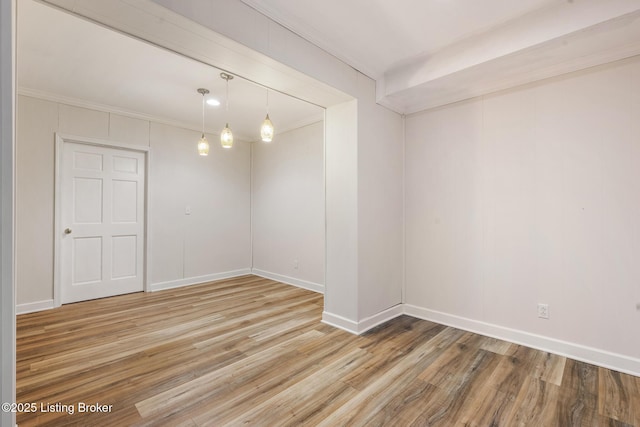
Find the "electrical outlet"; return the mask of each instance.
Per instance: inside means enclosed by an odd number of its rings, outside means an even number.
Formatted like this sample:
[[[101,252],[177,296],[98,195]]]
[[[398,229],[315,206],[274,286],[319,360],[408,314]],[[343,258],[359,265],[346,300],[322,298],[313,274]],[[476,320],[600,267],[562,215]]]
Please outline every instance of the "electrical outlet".
[[[639,312],[640,310],[640,303],[637,303],[636,306],[636,308]]]
[[[538,315],[539,318],[548,319],[549,319],[549,308],[548,304],[543,304],[539,303],[537,307],[537,311]]]
[[[294,259],[293,264],[294,269],[296,269],[297,270],[299,266],[299,262],[298,259]]]

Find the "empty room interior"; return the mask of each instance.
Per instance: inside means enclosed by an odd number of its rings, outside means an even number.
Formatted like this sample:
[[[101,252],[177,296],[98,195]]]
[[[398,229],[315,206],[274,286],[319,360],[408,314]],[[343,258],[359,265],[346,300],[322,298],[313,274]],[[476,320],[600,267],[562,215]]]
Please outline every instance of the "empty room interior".
[[[2,187],[2,426],[76,425],[569,426],[640,426],[640,0],[409,1],[405,2],[248,0],[14,0],[1,3]]]

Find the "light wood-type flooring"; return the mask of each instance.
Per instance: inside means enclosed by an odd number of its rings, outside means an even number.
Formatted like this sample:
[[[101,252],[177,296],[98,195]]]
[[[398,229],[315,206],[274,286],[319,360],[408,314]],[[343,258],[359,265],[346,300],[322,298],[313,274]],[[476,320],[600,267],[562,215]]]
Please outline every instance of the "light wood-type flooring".
[[[640,378],[403,315],[359,337],[321,323],[322,295],[254,276],[245,276],[213,283],[147,294],[141,293],[67,305],[57,309],[18,316],[17,351],[17,401],[42,405],[53,410],[19,413],[17,418],[20,426],[43,425],[112,426],[145,425],[170,426],[503,426],[640,426]],[[113,405],[108,413],[78,413],[80,403]],[[54,412],[56,403],[74,407],[74,414]]]

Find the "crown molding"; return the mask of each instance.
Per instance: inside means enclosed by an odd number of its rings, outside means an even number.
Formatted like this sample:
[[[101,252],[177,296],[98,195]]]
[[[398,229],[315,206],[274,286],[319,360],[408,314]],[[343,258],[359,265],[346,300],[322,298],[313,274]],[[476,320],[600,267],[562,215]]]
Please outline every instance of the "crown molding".
[[[31,97],[47,101],[54,102],[81,108],[85,108],[132,118],[180,128],[198,132],[202,129],[194,127],[190,124],[166,118],[128,110],[105,104],[98,103],[39,90],[23,87],[19,87],[17,91],[18,95]],[[278,133],[284,133],[298,129],[324,120],[324,113],[319,113],[294,122],[285,128],[277,128]],[[237,141],[246,143],[257,141],[252,137],[248,137],[245,135],[237,135],[234,131],[234,136]],[[218,135],[221,133],[217,130],[205,129],[206,134]]]

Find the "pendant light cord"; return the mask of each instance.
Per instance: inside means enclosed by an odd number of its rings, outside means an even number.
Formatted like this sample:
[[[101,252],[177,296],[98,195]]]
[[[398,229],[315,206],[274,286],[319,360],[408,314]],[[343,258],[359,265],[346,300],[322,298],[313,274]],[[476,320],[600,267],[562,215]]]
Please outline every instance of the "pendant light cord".
[[[229,80],[227,77],[226,82],[226,106],[227,118],[228,120],[229,102]]]
[[[204,138],[204,128],[205,110],[205,95],[203,92],[202,97],[202,138]]]

